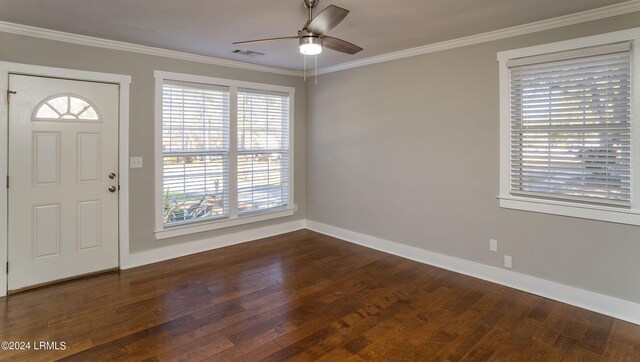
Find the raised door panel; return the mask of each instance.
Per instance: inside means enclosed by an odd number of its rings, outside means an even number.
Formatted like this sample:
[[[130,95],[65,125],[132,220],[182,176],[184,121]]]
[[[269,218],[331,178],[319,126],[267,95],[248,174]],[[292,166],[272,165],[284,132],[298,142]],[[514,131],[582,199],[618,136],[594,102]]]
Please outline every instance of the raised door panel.
[[[100,218],[101,204],[99,200],[93,200],[91,201],[83,201],[78,203],[77,214],[78,219],[77,222],[78,234],[77,239],[79,244],[78,246],[80,251],[98,248],[100,247],[101,225]]]
[[[51,205],[42,205],[33,207],[33,240],[34,258],[37,259],[48,257],[56,256],[60,255],[60,204],[53,204]]]
[[[77,158],[78,162],[77,166],[78,170],[78,181],[82,183],[91,182],[100,182],[101,160],[101,135],[97,133],[93,133],[89,134],[85,133],[79,133],[77,136]]]
[[[33,159],[32,163],[33,167],[33,184],[36,186],[48,186],[58,184],[60,164],[59,162],[60,146],[60,133],[56,132],[34,132],[32,137],[33,143]]]

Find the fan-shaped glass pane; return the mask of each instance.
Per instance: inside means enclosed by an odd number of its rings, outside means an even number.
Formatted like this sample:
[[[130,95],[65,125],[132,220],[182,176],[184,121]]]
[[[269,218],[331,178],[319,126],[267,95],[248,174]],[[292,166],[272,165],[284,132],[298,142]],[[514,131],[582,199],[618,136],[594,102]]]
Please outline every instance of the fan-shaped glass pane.
[[[56,119],[60,117],[60,115],[53,110],[49,105],[45,104],[43,104],[38,110],[36,114],[36,118],[52,119]]]
[[[69,97],[67,96],[62,96],[49,100],[47,103],[60,114],[64,114],[68,113],[69,109]]]
[[[98,120],[98,116],[96,110],[92,107],[91,106],[78,115],[78,118],[82,120]]]
[[[70,108],[70,113],[75,115],[79,115],[87,108],[91,106],[85,101],[79,98],[74,97],[70,97],[70,102],[69,100]]]
[[[35,113],[35,119],[50,120],[58,119],[71,120],[84,120],[95,121],[99,120],[98,113],[96,109],[87,101],[81,98],[69,95],[63,95],[54,97],[43,102]]]

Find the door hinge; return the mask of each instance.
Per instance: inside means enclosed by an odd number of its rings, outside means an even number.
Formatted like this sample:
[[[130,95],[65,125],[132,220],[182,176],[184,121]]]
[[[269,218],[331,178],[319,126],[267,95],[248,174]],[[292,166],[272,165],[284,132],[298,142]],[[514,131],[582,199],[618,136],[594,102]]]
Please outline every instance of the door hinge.
[[[6,272],[8,275],[9,269],[9,263],[7,260],[6,265]]]
[[[10,103],[10,98],[11,94],[16,94],[17,92],[9,90],[7,90],[7,103]]]

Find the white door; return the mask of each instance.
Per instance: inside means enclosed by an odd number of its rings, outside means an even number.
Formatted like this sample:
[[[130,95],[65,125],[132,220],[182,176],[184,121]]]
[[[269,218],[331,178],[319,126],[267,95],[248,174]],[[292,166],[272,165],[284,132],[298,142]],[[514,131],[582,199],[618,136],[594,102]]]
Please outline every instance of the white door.
[[[8,289],[14,290],[118,267],[118,85],[10,74],[9,89],[15,93],[10,96],[9,112],[8,249],[9,262]]]

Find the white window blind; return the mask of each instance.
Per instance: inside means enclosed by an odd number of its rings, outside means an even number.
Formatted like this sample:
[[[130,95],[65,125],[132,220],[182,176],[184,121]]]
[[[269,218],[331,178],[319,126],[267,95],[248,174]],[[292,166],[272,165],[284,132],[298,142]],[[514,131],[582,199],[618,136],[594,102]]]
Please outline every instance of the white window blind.
[[[289,109],[290,99],[288,94],[247,89],[238,89],[238,155],[237,161],[238,173],[237,177],[238,193],[238,211],[239,215],[288,205],[289,195]]]
[[[631,207],[631,43],[628,42],[514,60],[507,63],[510,73],[511,95],[511,156],[510,174],[511,194],[621,207]]]
[[[228,88],[189,83],[164,81],[162,93],[163,197],[163,220],[165,225],[169,225],[206,219],[226,217],[229,212],[228,179],[229,125],[230,93]]]

